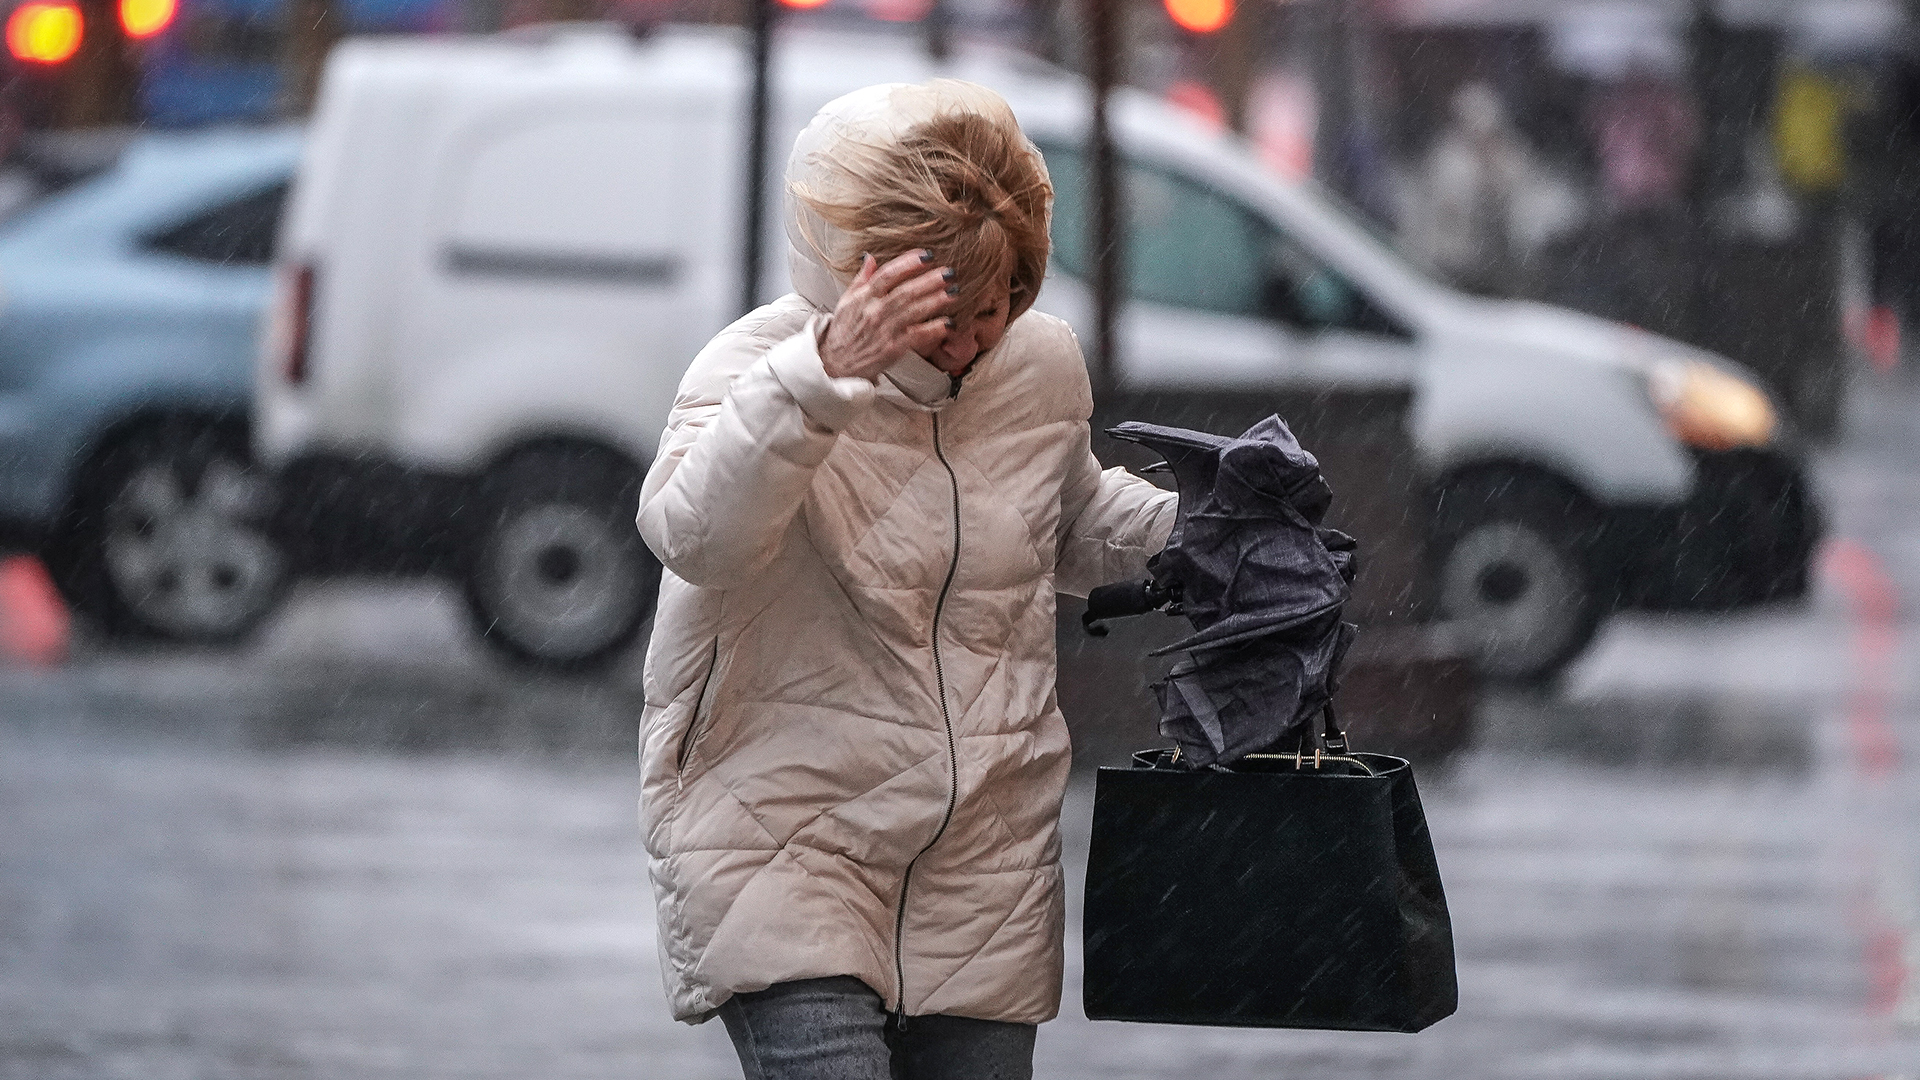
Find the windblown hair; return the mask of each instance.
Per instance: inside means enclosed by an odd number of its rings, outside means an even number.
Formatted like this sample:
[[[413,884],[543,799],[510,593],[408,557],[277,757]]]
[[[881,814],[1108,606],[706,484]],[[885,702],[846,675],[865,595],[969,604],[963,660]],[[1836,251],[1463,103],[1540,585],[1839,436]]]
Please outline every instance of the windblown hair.
[[[1049,250],[1048,224],[1053,190],[1038,152],[1007,114],[1003,119],[955,108],[913,126],[885,146],[849,139],[816,163],[824,168],[823,184],[791,184],[792,196],[847,238],[839,251],[826,251],[817,238],[808,238],[828,266],[845,280],[859,272],[862,251],[883,261],[922,247],[934,251],[937,263],[956,268],[957,314],[973,311],[997,274],[1010,273],[1010,321],[1031,306],[1044,277]]]

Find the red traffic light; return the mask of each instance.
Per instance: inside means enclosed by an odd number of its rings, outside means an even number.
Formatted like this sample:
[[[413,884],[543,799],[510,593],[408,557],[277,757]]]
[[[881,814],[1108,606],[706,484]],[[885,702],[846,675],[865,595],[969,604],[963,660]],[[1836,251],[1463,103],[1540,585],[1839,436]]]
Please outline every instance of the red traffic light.
[[[21,61],[51,65],[69,60],[78,51],[84,33],[83,20],[79,9],[71,3],[29,2],[15,9],[6,22],[6,42],[11,55]]]
[[[1218,31],[1230,22],[1234,13],[1234,0],[1163,0],[1165,8],[1171,19],[1180,27],[1191,32],[1203,34]]]
[[[824,6],[829,0],[778,0],[782,5],[791,8],[804,10]]]
[[[128,38],[138,40],[153,36],[164,30],[172,23],[177,11],[177,0],[119,0],[119,18]]]

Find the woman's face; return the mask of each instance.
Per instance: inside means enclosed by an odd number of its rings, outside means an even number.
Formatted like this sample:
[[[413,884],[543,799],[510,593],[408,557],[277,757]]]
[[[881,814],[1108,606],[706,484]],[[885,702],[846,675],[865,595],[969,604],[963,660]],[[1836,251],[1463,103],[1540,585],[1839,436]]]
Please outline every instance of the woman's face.
[[[950,376],[963,374],[976,359],[999,343],[1006,330],[1010,301],[1011,257],[995,281],[970,307],[970,311],[956,310],[952,312],[953,326],[937,349],[925,359]]]

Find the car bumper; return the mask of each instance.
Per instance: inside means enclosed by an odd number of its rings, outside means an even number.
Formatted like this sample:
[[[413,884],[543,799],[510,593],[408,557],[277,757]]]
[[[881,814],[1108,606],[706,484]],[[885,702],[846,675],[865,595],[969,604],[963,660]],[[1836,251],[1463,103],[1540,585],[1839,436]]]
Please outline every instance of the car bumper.
[[[1812,557],[1823,532],[1822,518],[1799,459],[1783,451],[1696,452],[1696,479],[1687,501],[1676,506],[1616,511],[1608,525],[1605,561],[1617,582],[1619,607],[1654,610],[1722,611],[1803,597],[1808,589]]]

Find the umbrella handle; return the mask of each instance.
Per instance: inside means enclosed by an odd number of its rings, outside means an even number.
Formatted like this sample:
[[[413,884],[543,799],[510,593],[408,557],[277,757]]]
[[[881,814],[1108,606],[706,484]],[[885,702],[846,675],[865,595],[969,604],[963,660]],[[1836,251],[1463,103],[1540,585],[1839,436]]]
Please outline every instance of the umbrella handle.
[[[1088,635],[1094,637],[1105,637],[1108,633],[1104,620],[1148,613],[1164,606],[1172,597],[1152,579],[1117,583],[1094,588],[1088,595],[1086,608],[1081,617],[1083,628]]]

